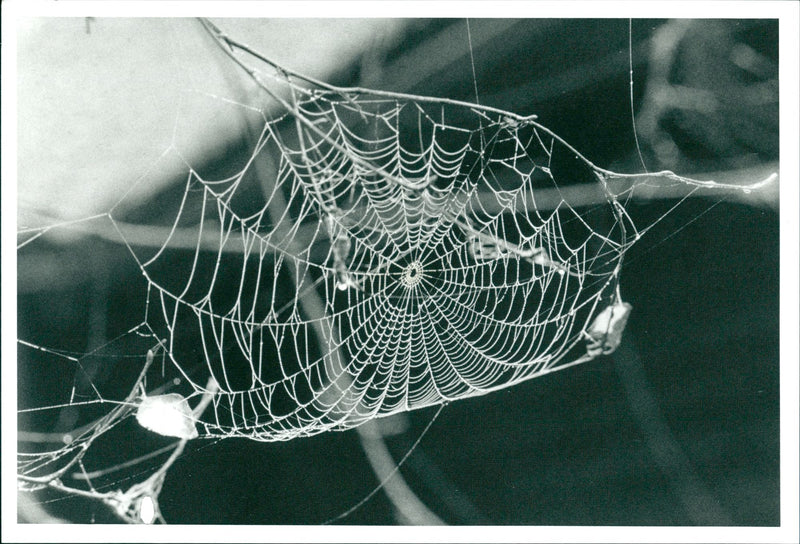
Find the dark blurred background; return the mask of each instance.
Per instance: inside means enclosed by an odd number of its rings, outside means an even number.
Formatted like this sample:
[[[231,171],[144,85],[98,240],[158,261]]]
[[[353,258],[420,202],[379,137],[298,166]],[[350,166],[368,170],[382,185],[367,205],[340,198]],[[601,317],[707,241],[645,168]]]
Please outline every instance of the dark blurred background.
[[[657,197],[627,205],[639,224],[659,223],[625,257],[621,294],[634,307],[620,348],[613,355],[482,397],[447,405],[400,470],[412,491],[444,522],[458,524],[637,525],[779,525],[778,197],[775,189],[750,196],[722,194],[689,199],[661,220],[676,201]],[[642,172],[631,125],[629,51],[634,71],[634,105],[642,156],[649,170],[671,169],[687,176],[714,172],[718,182],[750,176],[755,181],[778,169],[777,20],[633,21],[629,50],[629,20],[469,20],[475,71],[473,76],[465,19],[407,20],[393,40],[365,44],[362,54],[330,71],[330,82],[475,101],[475,85],[482,104],[533,115],[599,166],[625,172]],[[373,491],[378,482],[355,430],[269,444],[240,440],[194,441],[170,471],[159,501],[166,520],[177,523],[318,524],[341,513]],[[88,236],[66,244],[40,239],[19,254],[19,338],[85,354],[136,324],[144,309],[142,275],[123,246]],[[57,372],[20,348],[20,403],[48,403],[47,389],[75,379],[68,364]],[[437,411],[426,409],[379,422],[394,460],[404,456]],[[50,515],[74,521],[114,521],[102,504],[44,493],[36,498]],[[382,491],[340,523],[370,525],[408,522]],[[235,149],[212,161],[238,160]]]

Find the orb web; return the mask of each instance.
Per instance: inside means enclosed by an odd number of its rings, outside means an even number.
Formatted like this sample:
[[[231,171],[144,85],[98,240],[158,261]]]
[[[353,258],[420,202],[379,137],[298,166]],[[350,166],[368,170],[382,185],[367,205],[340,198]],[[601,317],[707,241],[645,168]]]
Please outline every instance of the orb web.
[[[198,242],[180,262],[167,250],[170,238],[153,254],[131,247],[150,286],[148,324],[166,343],[168,358],[197,391],[210,375],[219,385],[211,412],[198,423],[202,435],[245,436],[259,440],[282,440],[350,427],[370,419],[487,393],[588,358],[583,333],[599,310],[615,301],[620,260],[631,243],[625,233],[633,226],[599,175],[592,188],[604,192],[607,204],[579,211],[560,192],[551,166],[553,154],[570,150],[536,121],[474,105],[301,86],[279,72],[272,75],[287,87],[290,119],[283,115],[251,119],[255,135],[246,167],[226,180],[207,179],[192,170],[176,208],[171,233],[194,228]],[[546,207],[537,205],[537,198],[548,190],[558,201]],[[218,231],[215,246],[201,242],[212,224]],[[190,372],[188,363],[199,355],[203,363]],[[260,202],[253,204],[254,185],[260,193]]]

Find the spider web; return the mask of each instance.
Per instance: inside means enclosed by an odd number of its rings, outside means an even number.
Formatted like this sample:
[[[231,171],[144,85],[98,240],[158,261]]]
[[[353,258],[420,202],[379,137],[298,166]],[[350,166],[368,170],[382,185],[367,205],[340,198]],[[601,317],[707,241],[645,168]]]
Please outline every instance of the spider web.
[[[195,390],[204,384],[182,369],[187,359],[180,338],[200,338],[205,369],[219,384],[212,419],[201,422],[205,434],[279,440],[351,427],[372,418],[486,393],[554,370],[571,362],[564,356],[580,342],[602,299],[613,300],[619,263],[628,245],[620,209],[610,205],[591,211],[588,219],[609,222],[605,230],[597,230],[563,198],[551,210],[538,209],[535,192],[546,187],[558,192],[550,167],[555,140],[533,124],[471,108],[451,107],[292,88],[295,122],[281,131],[281,119],[264,121],[250,165],[230,179],[210,182],[191,172],[176,214],[173,231],[195,228],[199,242],[180,268],[165,255],[171,236],[152,257],[133,251],[150,285],[148,323],[165,339],[168,356]],[[271,173],[260,181],[265,201],[254,209],[240,197],[257,160]],[[210,225],[217,234],[216,248],[208,248],[199,241]]]
[[[140,407],[140,389],[159,382],[197,405],[191,416],[202,438],[242,437],[272,442],[354,427],[373,419],[484,394],[590,360],[616,348],[629,307],[622,302],[618,281],[625,253],[649,226],[636,225],[624,207],[633,190],[658,176],[661,183],[718,188],[726,185],[689,180],[668,172],[643,177],[619,175],[597,167],[534,118],[450,100],[357,89],[339,89],[292,73],[227,39],[222,45],[282,111],[232,103],[251,131],[246,162],[233,174],[216,178],[187,163],[185,182],[176,198],[163,198],[157,209],[162,236],[154,246],[136,243],[139,226],[128,210],[126,196],[105,216],[129,249],[147,284],[144,321],[125,335],[148,347],[137,356],[143,363],[128,366],[123,395],[116,400],[95,389],[88,402],[99,417],[60,451],[20,455],[19,470],[35,488],[36,476],[82,454],[98,437],[111,430]],[[123,515],[135,516],[141,495],[137,491],[114,497]],[[86,360],[22,341],[23,345],[80,365]],[[164,473],[157,472],[147,493],[157,495]],[[20,248],[43,232],[24,235]],[[258,71],[241,59],[258,60]]]

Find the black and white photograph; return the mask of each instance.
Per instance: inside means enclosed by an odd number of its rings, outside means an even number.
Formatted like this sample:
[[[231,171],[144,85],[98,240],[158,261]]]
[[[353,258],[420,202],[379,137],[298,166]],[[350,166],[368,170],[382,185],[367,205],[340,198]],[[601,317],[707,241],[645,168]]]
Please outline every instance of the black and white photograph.
[[[390,542],[796,542],[798,538],[798,125],[798,5],[792,2],[385,2],[104,2],[48,2],[34,7],[3,2],[3,541]]]

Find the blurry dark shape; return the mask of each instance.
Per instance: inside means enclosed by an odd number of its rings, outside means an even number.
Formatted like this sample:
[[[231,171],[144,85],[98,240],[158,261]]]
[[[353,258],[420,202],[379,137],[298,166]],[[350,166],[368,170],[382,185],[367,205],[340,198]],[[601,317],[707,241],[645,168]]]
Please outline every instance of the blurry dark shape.
[[[777,160],[779,119],[777,39],[778,25],[776,20],[748,21],[719,20],[701,21],[680,19],[667,22],[653,33],[646,88],[637,121],[640,139],[645,142],[657,164],[653,168],[668,168],[678,171],[714,170],[752,167],[764,162]]]

